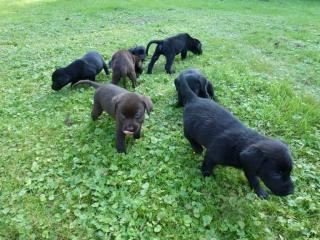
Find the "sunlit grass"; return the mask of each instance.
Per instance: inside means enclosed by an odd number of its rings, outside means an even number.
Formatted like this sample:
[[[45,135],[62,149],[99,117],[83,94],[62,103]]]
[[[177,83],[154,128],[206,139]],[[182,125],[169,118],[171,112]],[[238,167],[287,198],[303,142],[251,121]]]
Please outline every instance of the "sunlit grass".
[[[319,170],[320,108],[319,99],[320,79],[318,22],[320,5],[318,1],[95,1],[1,1],[0,20],[0,194],[0,238],[7,239],[100,239],[287,239],[317,239],[319,235]],[[287,142],[293,154],[295,166],[293,174],[296,190],[294,195],[283,198],[272,196],[267,201],[259,200],[250,189],[241,171],[229,168],[218,167],[214,178],[203,179],[199,169],[203,156],[195,155],[183,136],[182,125],[182,109],[175,107],[176,97],[173,81],[180,71],[190,67],[200,68],[214,85],[219,102],[245,123],[260,132]],[[90,119],[93,89],[87,88],[72,89],[68,86],[59,92],[53,92],[50,87],[51,74],[56,67],[65,65],[92,49],[99,50],[108,61],[116,50],[144,44],[153,39],[161,39],[182,32],[187,32],[201,40],[205,49],[202,56],[189,55],[184,62],[178,56],[173,66],[177,74],[165,75],[163,57],[157,62],[152,75],[141,74],[136,92],[152,97],[154,111],[146,120],[143,127],[143,137],[135,142],[128,141],[128,155],[117,154],[115,148],[114,120],[104,113],[96,123]],[[111,82],[110,77],[101,73],[97,78],[99,82]]]

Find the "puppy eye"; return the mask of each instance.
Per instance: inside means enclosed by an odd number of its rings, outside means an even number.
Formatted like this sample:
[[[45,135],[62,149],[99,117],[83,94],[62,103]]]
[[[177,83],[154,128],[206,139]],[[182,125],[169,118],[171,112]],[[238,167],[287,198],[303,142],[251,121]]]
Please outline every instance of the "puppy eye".
[[[138,111],[135,115],[135,118],[138,119],[139,119],[141,115]]]
[[[120,116],[121,120],[125,120],[127,118],[122,114],[120,114]]]

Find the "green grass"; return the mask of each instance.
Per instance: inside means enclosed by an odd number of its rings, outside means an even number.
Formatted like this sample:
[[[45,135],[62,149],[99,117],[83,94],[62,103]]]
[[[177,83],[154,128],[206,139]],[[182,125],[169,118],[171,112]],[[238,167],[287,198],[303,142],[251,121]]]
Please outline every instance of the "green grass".
[[[320,44],[320,1],[235,1],[26,1],[0,1],[0,187],[0,239],[236,239],[320,239],[320,197],[319,159],[320,153]],[[182,109],[175,108],[176,96],[173,80],[180,71],[189,67],[200,68],[214,84],[219,101],[245,123],[262,133],[288,142],[294,157],[295,167],[293,173],[296,189],[295,194],[284,198],[271,195],[269,200],[259,200],[250,189],[242,172],[231,168],[217,167],[215,178],[203,178],[199,170],[203,156],[194,155],[182,132]],[[50,87],[52,73],[56,66],[64,66],[91,49],[99,50],[107,60],[119,49],[132,47],[136,44],[145,44],[152,39],[160,39],[182,32],[187,32],[203,41],[204,53],[201,57],[190,54],[183,63],[178,57],[174,63],[175,75],[164,74],[164,58],[157,62],[152,75],[142,74],[137,92],[151,97],[154,104],[154,111],[144,123],[142,138],[134,143],[129,139],[127,155],[116,153],[114,136],[115,122],[105,114],[95,123],[90,118],[93,89],[83,88],[71,90],[69,86],[58,92],[53,92]],[[97,77],[99,82],[110,82],[110,77],[102,73]],[[67,118],[72,122],[71,127],[64,123]]]

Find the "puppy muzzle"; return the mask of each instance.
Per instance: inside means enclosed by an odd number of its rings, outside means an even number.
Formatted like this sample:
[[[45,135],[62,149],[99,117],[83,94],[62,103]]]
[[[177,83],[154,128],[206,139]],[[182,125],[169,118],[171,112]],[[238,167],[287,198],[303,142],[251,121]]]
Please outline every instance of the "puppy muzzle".
[[[51,88],[56,91],[60,90],[61,88],[55,85],[52,85]]]
[[[135,133],[133,131],[129,131],[125,130],[122,132],[126,135],[133,135]]]
[[[275,195],[280,196],[285,196],[290,195],[294,193],[294,185],[292,183],[289,183],[285,184],[282,188],[278,189],[274,189],[272,190],[271,188],[271,190]]]

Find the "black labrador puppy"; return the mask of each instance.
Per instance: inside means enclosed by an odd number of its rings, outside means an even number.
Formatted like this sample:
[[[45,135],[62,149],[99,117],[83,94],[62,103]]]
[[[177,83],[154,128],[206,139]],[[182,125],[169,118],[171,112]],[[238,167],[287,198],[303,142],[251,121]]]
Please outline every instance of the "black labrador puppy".
[[[134,55],[139,57],[139,60],[140,58],[142,62],[145,61],[146,57],[146,50],[144,46],[140,45],[141,46],[137,46],[129,49],[127,50],[132,53]]]
[[[95,51],[90,51],[81,58],[76,60],[64,68],[60,68],[54,71],[52,75],[52,89],[56,91],[60,90],[62,88],[69,83],[73,84],[83,79],[89,79],[95,81],[96,75],[100,73],[103,68],[107,76],[109,73],[107,66],[101,54]]]
[[[242,123],[228,111],[212,100],[197,97],[189,87],[185,79],[181,79],[180,84],[180,93],[182,97],[184,105],[183,122],[184,120],[184,134],[190,143],[193,149],[197,153],[203,152],[203,147],[207,148],[202,167],[202,174],[205,176],[210,176],[215,166],[220,165],[236,167],[243,170],[250,185],[258,196],[262,198],[267,198],[267,193],[260,187],[259,178],[263,181],[266,186],[276,195],[283,196],[294,193],[294,186],[290,176],[293,166],[293,164],[289,149],[285,144],[278,140],[273,140],[247,127]]]
[[[166,39],[162,40],[153,40],[148,43],[146,52],[148,56],[148,50],[151,44],[155,43],[157,46],[149,64],[147,73],[151,75],[155,62],[159,59],[160,55],[164,55],[166,58],[166,62],[165,69],[168,74],[174,73],[171,69],[173,63],[176,55],[181,54],[181,59],[185,59],[187,55],[187,51],[190,51],[195,54],[200,55],[202,54],[202,46],[201,42],[197,39],[192,37],[186,33],[182,33]]]
[[[192,91],[199,97],[212,99],[216,101],[216,99],[214,93],[214,89],[212,83],[197,69],[189,69],[181,72],[178,77],[174,81],[178,97],[177,107],[178,106],[183,106],[182,96],[181,96],[179,88],[180,88],[180,83],[181,79],[185,79],[187,82]]]

